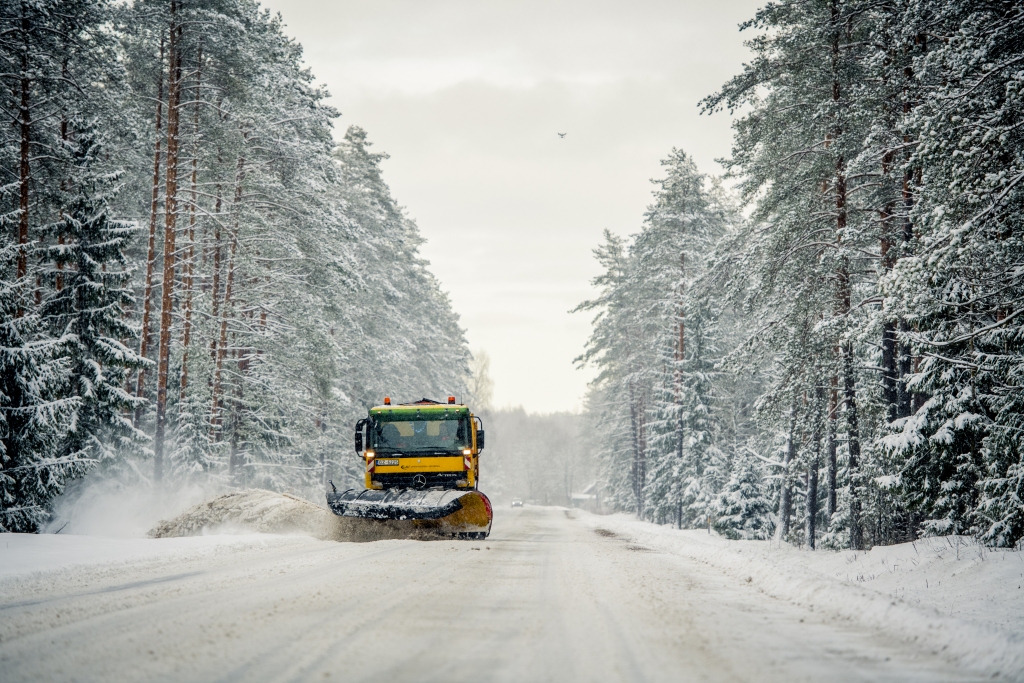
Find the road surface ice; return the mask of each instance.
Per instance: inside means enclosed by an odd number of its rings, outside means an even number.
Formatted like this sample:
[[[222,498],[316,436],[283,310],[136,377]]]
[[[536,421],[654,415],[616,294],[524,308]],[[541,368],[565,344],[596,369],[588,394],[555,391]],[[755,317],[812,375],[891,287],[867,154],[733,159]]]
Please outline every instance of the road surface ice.
[[[107,563],[86,551],[88,537],[62,539],[80,563],[58,567],[46,548],[0,579],[0,677],[5,681],[386,681],[390,682],[575,681],[990,681],[993,671],[971,670],[924,642],[910,643],[852,619],[769,595],[747,579],[601,524],[599,518],[557,508],[530,507],[497,510],[492,535],[487,541],[389,541],[341,543],[300,536],[248,535],[124,541]],[[35,539],[55,543],[54,537],[9,537],[7,549],[0,538],[0,565],[23,558]]]

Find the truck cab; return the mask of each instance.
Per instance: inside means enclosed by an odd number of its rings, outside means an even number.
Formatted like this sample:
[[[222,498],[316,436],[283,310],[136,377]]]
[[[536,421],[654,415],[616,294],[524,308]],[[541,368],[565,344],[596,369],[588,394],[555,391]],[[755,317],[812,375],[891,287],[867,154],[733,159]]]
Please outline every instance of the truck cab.
[[[446,404],[424,398],[417,402],[394,405],[387,396],[383,405],[371,407],[368,417],[356,423],[355,448],[365,463],[365,485],[367,489],[476,489],[479,481],[479,453],[484,447],[484,432],[481,419],[471,413],[466,404],[457,404],[451,395]]]

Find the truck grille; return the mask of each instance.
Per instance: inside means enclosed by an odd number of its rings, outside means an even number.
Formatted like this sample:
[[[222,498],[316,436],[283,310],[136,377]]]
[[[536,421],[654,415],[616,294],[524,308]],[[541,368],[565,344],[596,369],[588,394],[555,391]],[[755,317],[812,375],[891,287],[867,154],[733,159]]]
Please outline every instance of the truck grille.
[[[464,480],[465,472],[421,472],[419,473],[392,473],[386,474],[378,473],[373,476],[373,480],[387,488],[415,488],[414,477],[421,476],[425,479],[425,488],[436,487],[454,488],[459,481]]]

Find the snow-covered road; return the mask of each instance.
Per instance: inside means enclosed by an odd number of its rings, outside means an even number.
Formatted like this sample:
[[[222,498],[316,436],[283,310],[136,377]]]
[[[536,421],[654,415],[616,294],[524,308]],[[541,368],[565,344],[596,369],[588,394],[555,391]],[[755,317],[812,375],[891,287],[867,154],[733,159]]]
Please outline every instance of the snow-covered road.
[[[0,674],[3,681],[366,681],[410,682],[557,681],[956,681],[983,680],[923,646],[910,645],[857,623],[767,596],[753,584],[700,562],[647,545],[619,531],[604,529],[559,508],[498,509],[492,536],[487,541],[383,541],[371,543],[336,543],[295,536],[249,536],[132,541],[155,550],[68,568],[42,562],[44,572],[0,577]]]

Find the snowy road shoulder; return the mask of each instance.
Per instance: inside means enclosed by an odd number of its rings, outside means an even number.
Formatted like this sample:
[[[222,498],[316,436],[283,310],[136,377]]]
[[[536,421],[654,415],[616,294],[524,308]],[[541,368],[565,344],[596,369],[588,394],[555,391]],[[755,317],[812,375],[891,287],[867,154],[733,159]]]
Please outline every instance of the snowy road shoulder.
[[[0,534],[0,587],[7,582],[25,579],[42,572],[57,572],[84,566],[137,564],[141,562],[181,561],[260,548],[320,543],[311,538],[298,535],[278,535],[249,533],[216,535],[164,539],[118,538],[82,535],[28,534]]]
[[[741,581],[749,582],[768,595],[869,626],[948,655],[977,670],[1024,681],[1024,587],[1024,552],[988,550],[966,539],[935,538],[894,546],[877,547],[867,552],[808,551],[784,545],[758,541],[731,541],[703,531],[683,530],[642,522],[626,515],[599,516],[575,510],[578,519],[590,527],[623,536],[663,552],[680,555],[713,566]]]

